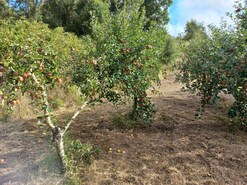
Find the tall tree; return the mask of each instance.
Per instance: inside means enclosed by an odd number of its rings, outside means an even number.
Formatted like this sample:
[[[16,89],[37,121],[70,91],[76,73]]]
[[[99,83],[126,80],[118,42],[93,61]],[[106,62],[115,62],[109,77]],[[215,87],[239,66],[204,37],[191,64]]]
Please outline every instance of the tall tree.
[[[0,0],[0,19],[1,19],[5,20],[10,18],[14,16],[14,12],[8,7],[8,2],[7,2],[4,0]]]
[[[22,16],[28,19],[35,20],[39,20],[41,19],[40,12],[41,8],[45,1],[46,0],[11,0],[13,1],[8,1],[9,6],[13,8],[16,11],[18,16],[20,17]]]
[[[93,16],[97,16],[101,21],[103,19],[104,11],[108,10],[107,9],[107,4],[105,3],[101,0],[46,0],[42,9],[43,20],[44,22],[49,24],[51,28],[54,28],[60,26],[64,27],[65,31],[72,32],[73,32],[79,36],[82,35],[90,34],[92,33],[91,22],[93,18]]]
[[[206,36],[206,30],[202,23],[196,22],[198,21],[191,19],[193,20],[191,20],[186,23],[185,30],[185,34],[183,38],[185,40],[190,40],[199,36]]]
[[[160,26],[164,26],[168,23],[169,19],[168,13],[168,9],[171,5],[173,1],[174,0],[140,0],[140,11],[144,11],[142,10],[145,9],[145,15],[149,20],[149,21],[146,26],[148,28],[150,25],[152,21],[154,21]],[[110,7],[111,12],[115,12],[117,9],[121,9],[124,5],[126,3],[133,3],[132,0],[111,0],[110,3],[111,6]],[[136,2],[137,1],[133,1],[134,2]]]
[[[147,26],[149,26],[151,21],[155,21],[158,25],[163,26],[164,26],[169,22],[168,9],[171,5],[173,1],[174,0],[144,0],[144,2],[142,6],[145,7],[146,13],[146,17],[150,19],[150,20]]]

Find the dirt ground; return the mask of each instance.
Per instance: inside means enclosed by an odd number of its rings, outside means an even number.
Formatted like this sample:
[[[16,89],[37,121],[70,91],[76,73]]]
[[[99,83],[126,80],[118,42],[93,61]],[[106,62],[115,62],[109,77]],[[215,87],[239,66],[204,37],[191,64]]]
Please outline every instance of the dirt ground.
[[[208,106],[204,115],[200,120],[195,118],[195,111],[199,106],[199,99],[194,95],[181,91],[182,84],[174,83],[174,75],[169,75],[162,83],[159,89],[162,94],[151,96],[158,110],[153,122],[130,130],[118,129],[113,123],[113,119],[128,112],[130,107],[123,106],[116,108],[108,103],[88,109],[80,115],[70,129],[71,135],[83,142],[94,144],[100,147],[101,151],[90,166],[83,167],[81,184],[90,185],[178,185],[247,185],[247,132],[238,131],[234,134],[228,130],[229,121],[225,116],[226,110],[225,105],[229,104],[231,99],[213,106]],[[54,163],[55,153],[49,138],[34,124],[35,120],[22,120],[12,123],[0,123],[0,159],[4,159],[0,164],[0,184],[8,185],[17,184],[63,184],[63,179],[56,170],[60,168]]]
[[[49,138],[42,131],[38,126],[35,126],[35,120],[26,121],[24,120],[20,120],[10,123],[1,123],[0,126],[0,185],[22,185],[55,184],[51,182],[58,182],[64,180],[60,176],[58,170],[60,168],[56,162],[57,160],[57,156],[54,149],[51,147],[51,143]]]

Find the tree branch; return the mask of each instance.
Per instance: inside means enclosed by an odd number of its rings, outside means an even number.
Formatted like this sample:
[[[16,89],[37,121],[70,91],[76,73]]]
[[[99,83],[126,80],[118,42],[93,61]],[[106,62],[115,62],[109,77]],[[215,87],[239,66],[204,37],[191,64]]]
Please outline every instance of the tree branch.
[[[44,101],[45,108],[44,109],[44,113],[46,118],[47,124],[48,124],[50,128],[54,129],[55,127],[55,126],[52,121],[51,118],[49,110],[49,103],[48,103],[46,91],[44,86],[39,82],[34,73],[32,73],[32,77],[35,83],[41,88],[43,101]]]
[[[87,104],[88,102],[89,101],[85,101],[78,109],[74,114],[70,120],[67,124],[65,128],[62,132],[61,135],[63,136],[68,129],[75,119],[81,112]]]

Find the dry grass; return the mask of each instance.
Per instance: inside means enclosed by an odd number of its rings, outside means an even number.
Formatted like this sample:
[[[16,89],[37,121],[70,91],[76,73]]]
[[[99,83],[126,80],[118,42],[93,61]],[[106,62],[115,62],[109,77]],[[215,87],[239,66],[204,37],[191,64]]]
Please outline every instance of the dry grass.
[[[62,85],[52,88],[48,89],[48,100],[50,104],[50,106],[51,112],[55,112],[60,110],[63,106],[67,109],[72,107],[81,103],[83,99],[81,98],[79,89],[77,87],[73,86],[60,86]],[[6,120],[8,120],[7,119],[12,121],[20,119],[34,119],[38,117],[36,116],[42,115],[41,106],[41,101],[36,102],[32,100],[30,94],[26,93],[23,97],[20,92],[19,96],[18,94],[21,103],[13,107],[13,111],[10,116],[5,110],[7,108],[6,105],[1,106],[2,111],[1,112],[1,119]],[[38,92],[37,95],[40,99],[42,97],[41,96]]]

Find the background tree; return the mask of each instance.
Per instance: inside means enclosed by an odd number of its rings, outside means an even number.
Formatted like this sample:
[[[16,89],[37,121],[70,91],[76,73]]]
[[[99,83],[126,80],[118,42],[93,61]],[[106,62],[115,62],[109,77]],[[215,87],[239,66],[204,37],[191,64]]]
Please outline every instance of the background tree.
[[[42,9],[42,13],[43,21],[48,24],[49,24],[51,28],[55,28],[60,26],[64,28],[66,30],[64,31],[73,32],[79,36],[84,35],[91,34],[92,32],[91,22],[93,18],[92,15],[97,16],[100,21],[103,21],[103,19],[105,11],[108,11],[107,4],[101,0],[78,0],[80,1],[74,0],[46,0]]]
[[[151,22],[154,21],[160,26],[165,26],[169,22],[168,9],[171,5],[173,1],[174,0],[144,0],[144,2],[141,7],[142,8],[144,7],[146,11],[145,15],[146,15],[147,18],[149,18],[149,20],[146,26],[147,27],[149,27]]]
[[[73,32],[79,36],[84,35],[91,34],[92,32],[91,22],[93,18],[92,15],[97,16],[102,23],[104,15],[109,9],[113,13],[122,8],[125,4],[140,3],[138,8],[140,12],[144,12],[145,16],[150,21],[147,21],[145,28],[149,28],[152,22],[156,22],[159,26],[163,27],[167,24],[169,20],[168,13],[168,7],[172,4],[172,0],[162,0],[164,1],[148,0],[129,1],[123,0],[110,0],[110,9],[108,6],[109,1],[105,0],[13,0],[15,1],[10,1],[9,6],[13,8],[17,13],[20,18],[22,16],[28,19],[35,20],[41,20],[46,23],[50,25],[51,28],[62,27],[69,32]]]
[[[0,19],[6,20],[14,16],[14,12],[9,7],[6,1],[4,0],[0,0]]]
[[[183,38],[185,40],[190,40],[197,37],[202,37],[206,36],[206,32],[205,28],[202,23],[200,23],[195,20],[191,20],[187,22],[185,28],[185,34]]]
[[[46,0],[14,0],[12,1],[8,1],[9,6],[13,8],[19,17],[24,17],[31,20],[41,20],[41,8],[45,1]]]
[[[115,0],[111,0],[111,4],[110,8],[111,12],[115,12],[123,7],[125,3],[130,3],[128,4],[140,2],[139,10],[140,8],[140,12],[145,12],[145,17],[149,19],[149,21],[147,22],[145,27],[148,28],[153,20],[155,22],[160,26],[164,26],[168,23],[169,19],[168,13],[168,9],[171,5],[173,1],[174,0],[149,0],[139,1]],[[145,11],[142,10],[146,9],[145,10]]]
[[[165,41],[164,43],[162,56],[161,60],[163,64],[167,65],[172,63],[177,57],[179,53],[179,48],[177,43],[178,41],[174,38],[168,34],[167,33],[164,37],[164,35],[161,37],[163,37]]]

